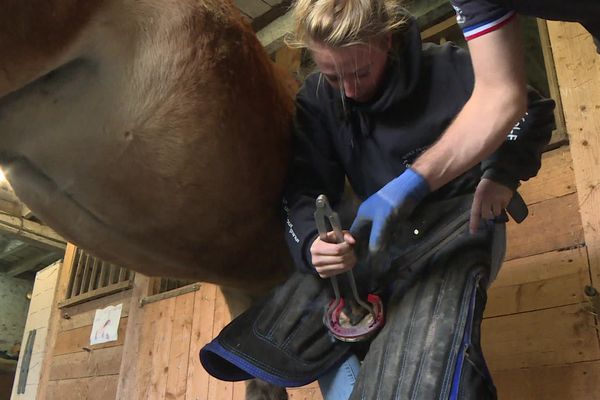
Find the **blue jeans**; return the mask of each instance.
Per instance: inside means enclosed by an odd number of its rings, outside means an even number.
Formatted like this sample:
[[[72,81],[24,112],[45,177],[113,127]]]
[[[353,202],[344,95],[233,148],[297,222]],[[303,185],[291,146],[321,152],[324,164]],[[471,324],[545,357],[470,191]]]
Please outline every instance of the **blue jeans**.
[[[324,400],[346,400],[350,397],[360,369],[360,362],[356,356],[352,355],[337,368],[329,372],[320,378],[318,382]]]

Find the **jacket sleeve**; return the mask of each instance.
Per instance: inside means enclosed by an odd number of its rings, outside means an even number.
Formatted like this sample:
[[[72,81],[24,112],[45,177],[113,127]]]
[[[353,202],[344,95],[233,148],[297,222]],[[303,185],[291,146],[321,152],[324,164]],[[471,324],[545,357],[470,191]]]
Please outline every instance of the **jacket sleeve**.
[[[514,190],[518,187],[520,181],[525,181],[537,175],[541,165],[541,156],[545,145],[549,143],[555,124],[553,111],[555,106],[554,100],[544,98],[533,89],[529,87],[528,94],[528,110],[521,120],[514,126],[499,149],[488,158],[481,163],[482,177],[502,184]]]
[[[316,95],[310,96],[314,92],[314,88],[310,89],[305,86],[300,91],[296,100],[296,113],[294,122],[293,157],[288,183],[284,195],[283,204],[286,235],[287,242],[296,267],[302,271],[314,273],[314,268],[311,263],[310,248],[318,233],[314,220],[315,202],[317,195],[325,194],[333,207],[338,203],[343,193],[345,178],[344,170],[337,158],[327,124],[323,114],[324,110],[317,102]]]

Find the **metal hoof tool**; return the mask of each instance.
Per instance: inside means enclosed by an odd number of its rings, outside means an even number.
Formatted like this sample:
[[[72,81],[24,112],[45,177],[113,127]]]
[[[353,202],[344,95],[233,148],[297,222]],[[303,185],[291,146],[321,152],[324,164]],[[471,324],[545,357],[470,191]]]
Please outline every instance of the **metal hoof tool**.
[[[368,338],[380,329],[384,322],[383,306],[380,297],[374,294],[369,294],[366,301],[362,300],[359,295],[352,270],[345,273],[349,282],[353,298],[347,299],[341,296],[338,281],[336,275],[330,278],[336,298],[331,301],[325,310],[323,321],[333,336],[339,340],[347,342],[354,342],[364,340]],[[315,219],[321,241],[327,241],[328,221],[335,236],[337,244],[344,241],[341,225],[337,213],[332,210],[325,195],[319,195],[316,201]]]

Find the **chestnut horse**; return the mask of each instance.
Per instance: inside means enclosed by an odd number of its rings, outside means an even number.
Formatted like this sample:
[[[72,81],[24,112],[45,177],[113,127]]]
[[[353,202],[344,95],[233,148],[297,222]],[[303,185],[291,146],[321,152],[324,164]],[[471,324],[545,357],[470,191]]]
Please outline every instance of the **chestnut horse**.
[[[148,275],[180,277],[218,284],[252,296],[281,282],[291,270],[279,216],[279,203],[289,157],[290,130],[293,101],[282,75],[277,72],[249,26],[230,2],[219,0],[1,0],[0,5],[0,162],[17,195],[40,219],[70,241],[100,257]],[[229,298],[234,313],[239,313],[238,300]]]

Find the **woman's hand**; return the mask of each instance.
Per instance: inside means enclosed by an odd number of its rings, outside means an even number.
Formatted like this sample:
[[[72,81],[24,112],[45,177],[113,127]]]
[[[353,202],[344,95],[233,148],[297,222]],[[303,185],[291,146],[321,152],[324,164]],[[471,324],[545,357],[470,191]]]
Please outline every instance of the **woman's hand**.
[[[353,248],[356,242],[352,235],[347,231],[343,231],[344,242],[340,243],[336,243],[334,232],[328,232],[326,241],[321,240],[318,236],[311,246],[310,251],[312,260],[311,261],[317,272],[321,278],[327,278],[350,270],[356,265],[356,257]]]
[[[481,219],[486,219],[491,220],[495,217],[501,215],[502,211],[505,210],[513,195],[513,190],[503,185],[489,179],[483,178],[477,186],[470,215],[470,222],[469,229],[472,234],[476,233]]]

